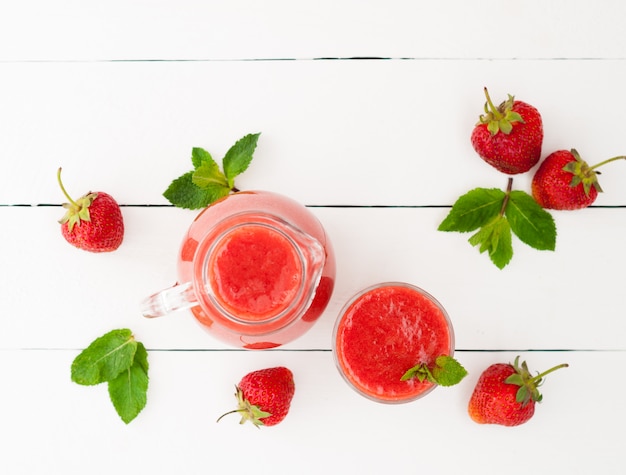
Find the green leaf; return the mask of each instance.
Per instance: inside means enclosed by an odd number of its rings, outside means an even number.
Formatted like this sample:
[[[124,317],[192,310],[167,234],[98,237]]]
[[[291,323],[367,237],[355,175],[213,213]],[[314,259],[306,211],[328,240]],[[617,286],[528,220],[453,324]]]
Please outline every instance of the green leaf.
[[[508,110],[505,116],[505,119],[510,122],[516,122],[525,123],[525,122],[522,117],[519,113],[511,110]]]
[[[251,162],[257,143],[260,133],[255,134],[248,134],[236,142],[227,152],[223,159],[223,165],[224,173],[228,181],[228,184],[231,189],[234,185],[234,178],[246,170]]]
[[[481,253],[487,252],[491,260],[498,268],[502,269],[509,263],[513,256],[512,239],[511,229],[508,221],[505,216],[498,216],[483,227],[468,240],[472,246],[478,246]]]
[[[147,403],[148,375],[148,354],[143,344],[138,343],[136,355],[131,366],[108,383],[108,390],[111,401],[116,411],[122,420],[127,424],[131,422],[143,409]]]
[[[522,404],[526,404],[530,398],[528,390],[528,386],[523,385],[521,386],[520,386],[516,393],[516,400],[517,402]]]
[[[468,374],[465,368],[456,360],[452,357],[447,355],[441,355],[435,360],[436,365],[431,370],[432,376],[436,382],[438,384],[442,386],[452,386],[457,384]]]
[[[226,186],[218,184],[211,184],[202,189],[206,197],[202,207],[205,207],[214,202],[230,194],[231,190]]]
[[[443,386],[452,386],[458,384],[467,374],[465,368],[456,360],[452,357],[447,355],[440,355],[435,359],[435,364],[431,367],[423,363],[415,366],[406,371],[401,378],[402,382],[416,377],[420,382],[427,380],[435,384]]]
[[[211,187],[203,189],[193,184],[193,177],[194,171],[190,171],[174,180],[162,195],[171,202],[174,206],[187,209],[200,209],[204,207],[229,193],[227,189],[225,195],[223,187]]]
[[[426,364],[420,364],[411,368],[405,372],[401,378],[401,381],[405,381],[413,378],[417,378],[421,383],[426,379],[432,382],[435,382],[430,371],[430,370]]]
[[[512,374],[505,379],[505,383],[510,384],[512,384],[520,386],[524,384],[524,381],[522,375],[516,372]]]
[[[507,135],[511,132],[513,127],[511,123],[508,119],[504,118],[499,121],[498,126],[499,130],[503,133]]]
[[[500,130],[500,125],[498,121],[494,120],[493,120],[489,122],[488,123],[487,128],[492,136],[497,134]]]
[[[469,232],[477,229],[489,222],[500,213],[505,196],[505,193],[499,189],[494,189],[476,188],[458,198],[447,216],[437,229],[443,231],[448,231]]]
[[[556,226],[554,220],[551,215],[538,204],[530,195],[523,191],[511,191],[505,214],[508,220],[512,230],[521,241],[534,248],[540,250],[554,250],[556,243]]]
[[[192,163],[195,170],[203,164],[213,162],[217,168],[217,165],[209,152],[203,149],[195,146],[192,150]]]
[[[213,187],[221,187],[226,188],[226,192],[231,191],[226,178],[215,162],[211,161],[212,162],[206,162],[202,164],[192,173],[192,180],[193,184],[201,188],[206,189]]]
[[[82,385],[95,385],[115,378],[122,372],[128,369],[132,364],[138,345],[129,329],[119,329],[111,331],[95,340],[75,358],[71,366],[71,377],[72,381]]]
[[[177,207],[188,209],[201,209],[226,196],[232,191],[236,191],[234,184],[234,178],[248,168],[260,134],[247,134],[230,148],[223,160],[224,172],[220,170],[218,165],[207,150],[197,147],[192,149],[191,159],[194,169],[173,180],[163,194],[170,203]]]

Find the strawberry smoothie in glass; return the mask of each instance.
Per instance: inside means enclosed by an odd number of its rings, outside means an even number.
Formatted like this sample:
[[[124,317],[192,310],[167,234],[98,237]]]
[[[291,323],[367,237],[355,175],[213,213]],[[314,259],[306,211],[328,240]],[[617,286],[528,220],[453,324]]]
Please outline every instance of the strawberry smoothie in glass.
[[[375,285],[360,292],[349,300],[343,308],[335,325],[332,344],[335,362],[341,375],[350,386],[366,398],[383,403],[400,403],[412,401],[426,395],[436,387],[435,383],[425,380],[420,382],[416,377],[402,381],[403,374],[413,367],[422,364],[430,365],[441,355],[454,356],[454,335],[452,325],[446,311],[436,299],[418,287],[403,282],[389,282]]]
[[[215,337],[230,345],[250,349],[263,349],[277,347],[293,340],[309,330],[325,309],[333,292],[335,277],[335,261],[332,246],[320,222],[307,208],[287,197],[266,191],[251,191],[232,194],[214,203],[202,211],[194,220],[183,239],[178,256],[178,284],[148,298],[144,303],[143,314],[147,317],[161,316],[188,307],[201,325]]]

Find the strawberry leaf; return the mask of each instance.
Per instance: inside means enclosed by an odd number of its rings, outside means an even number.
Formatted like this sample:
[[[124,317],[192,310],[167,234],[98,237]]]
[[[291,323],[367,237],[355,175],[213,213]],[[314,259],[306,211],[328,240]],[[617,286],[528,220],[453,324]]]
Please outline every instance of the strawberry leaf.
[[[484,226],[468,240],[472,246],[478,246],[481,253],[487,252],[492,262],[500,269],[504,268],[510,261],[513,255],[511,228],[508,221],[505,216],[498,216]]]
[[[540,250],[554,250],[556,243],[556,226],[554,220],[550,214],[545,210],[529,195],[522,191],[511,191],[505,214],[510,224],[512,231],[521,241],[534,248]]]
[[[439,225],[438,230],[443,231],[448,231],[467,232],[475,230],[483,226],[492,220],[500,213],[505,196],[505,193],[499,189],[494,189],[476,188],[459,197],[446,217],[443,222]]]
[[[227,179],[228,185],[231,189],[234,185],[234,178],[246,170],[251,162],[257,143],[260,133],[255,134],[248,134],[236,142],[227,152],[223,159],[223,165],[224,173]]]
[[[512,374],[505,379],[505,383],[520,386],[524,384],[524,381],[522,375],[516,372]]]

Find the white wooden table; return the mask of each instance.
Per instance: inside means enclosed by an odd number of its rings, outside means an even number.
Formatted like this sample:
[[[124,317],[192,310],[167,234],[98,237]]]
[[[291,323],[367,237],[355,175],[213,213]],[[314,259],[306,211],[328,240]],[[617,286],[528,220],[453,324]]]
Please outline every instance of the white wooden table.
[[[205,1],[183,0],[83,2],[67,0],[2,1],[0,19],[0,285],[2,308],[0,319],[0,474],[219,473],[515,473],[622,474],[625,425],[626,295],[624,288],[626,217],[626,163],[608,164],[600,178],[605,191],[591,208],[575,212],[553,212],[558,231],[556,252],[538,252],[515,240],[513,262],[502,271],[466,242],[467,235],[436,231],[457,196],[477,186],[505,188],[507,178],[481,161],[473,151],[468,137],[484,103],[483,86],[498,100],[510,93],[536,106],[544,116],[544,152],[575,147],[591,162],[626,153],[623,118],[626,95],[626,43],[623,32],[626,4],[620,0],[496,2],[470,0],[424,1]],[[336,249],[338,270],[335,293],[324,315],[310,333],[279,350],[258,352],[229,349],[203,332],[189,314],[149,321],[141,317],[138,303],[149,294],[174,283],[178,243],[196,212],[171,207],[161,195],[171,180],[189,169],[191,147],[204,147],[219,158],[241,135],[262,132],[251,168],[237,180],[238,188],[277,190],[309,206],[326,227]],[[335,370],[330,345],[332,326],[343,303],[360,288],[385,280],[405,280],[428,290],[446,306],[455,326],[457,356],[470,373],[458,387],[440,388],[420,402],[393,406],[371,403],[348,388]],[[146,409],[127,426],[116,416],[104,387],[82,387],[70,381],[70,363],[89,342],[113,328],[130,328],[149,350],[150,384]],[[571,366],[548,377],[534,419],[516,428],[477,425],[467,416],[466,405],[479,373],[491,363],[512,361],[519,354],[537,372],[565,361]],[[70,192],[107,191],[121,203],[126,226],[125,242],[115,253],[96,255],[76,250],[62,239],[58,226],[63,199],[54,175],[60,165]],[[233,406],[233,385],[249,370],[284,364],[294,371],[297,389],[289,416],[279,426],[258,430],[216,417]],[[514,188],[529,191],[529,174],[515,178]]]

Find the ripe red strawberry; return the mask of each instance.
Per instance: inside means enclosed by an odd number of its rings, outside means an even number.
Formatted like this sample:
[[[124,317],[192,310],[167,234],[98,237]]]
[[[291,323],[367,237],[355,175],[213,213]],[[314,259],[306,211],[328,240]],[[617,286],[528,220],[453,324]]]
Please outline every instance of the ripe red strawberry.
[[[218,421],[227,414],[237,413],[241,415],[240,425],[250,420],[255,426],[273,426],[282,421],[288,413],[295,390],[295,386],[292,372],[286,367],[274,367],[251,372],[244,376],[236,387],[236,396],[238,403],[238,408],[219,417]]]
[[[545,158],[533,176],[532,185],[532,195],[542,208],[560,210],[574,210],[588,207],[596,200],[598,193],[602,191],[597,178],[598,173],[595,169],[611,161],[626,158],[621,156],[611,158],[591,167],[582,159],[576,150],[572,149],[571,151],[561,150],[552,153]]]
[[[489,366],[480,376],[469,402],[468,411],[471,418],[476,422],[482,424],[497,424],[507,426],[515,426],[525,423],[534,415],[535,403],[543,399],[537,388],[543,383],[542,378],[549,373],[563,367],[567,367],[567,364],[558,365],[545,372],[533,377],[530,373],[525,361],[520,368],[518,355],[513,365],[500,363]]]
[[[485,114],[481,115],[471,134],[471,141],[474,149],[482,159],[503,173],[512,175],[522,173],[531,169],[540,160],[543,137],[543,128],[541,116],[536,108],[524,102],[514,100],[513,96],[509,95],[507,100],[495,107],[489,96],[487,88],[484,89],[487,100],[484,108]]]
[[[116,250],[121,244],[123,240],[124,230],[123,218],[119,205],[109,194],[102,192],[89,192],[77,200],[73,200],[66,191],[60,179],[61,168],[59,168],[57,176],[59,184],[69,203],[64,203],[63,207],[68,210],[60,221],[62,234],[67,241],[77,248],[92,252],[108,252]]]

